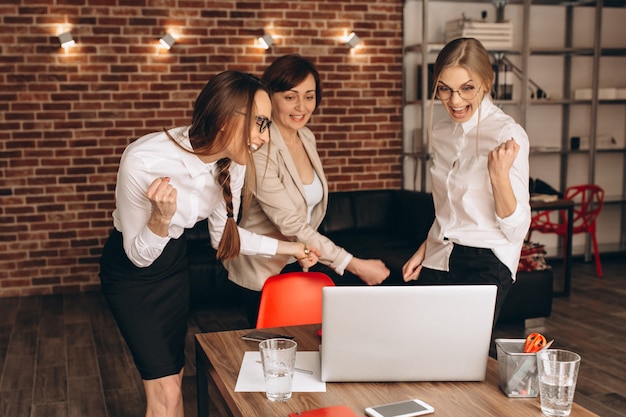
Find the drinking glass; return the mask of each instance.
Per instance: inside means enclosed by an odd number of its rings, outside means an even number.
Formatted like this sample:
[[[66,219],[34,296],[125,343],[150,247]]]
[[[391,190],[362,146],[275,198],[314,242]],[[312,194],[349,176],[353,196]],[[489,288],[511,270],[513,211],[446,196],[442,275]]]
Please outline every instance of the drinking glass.
[[[540,393],[541,409],[544,415],[552,417],[569,416],[571,411],[581,358],[578,354],[570,351],[559,349],[544,349],[536,353],[538,372],[539,389]]]
[[[259,346],[266,385],[266,395],[269,400],[278,402],[287,401],[292,395],[292,385],[296,354],[297,343],[292,340],[280,338],[276,338],[262,341]]]

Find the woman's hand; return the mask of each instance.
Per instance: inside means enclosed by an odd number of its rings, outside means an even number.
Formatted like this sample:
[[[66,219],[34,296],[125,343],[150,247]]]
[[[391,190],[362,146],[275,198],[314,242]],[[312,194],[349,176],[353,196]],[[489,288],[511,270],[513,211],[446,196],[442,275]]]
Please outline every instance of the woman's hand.
[[[407,282],[411,280],[417,280],[421,271],[422,267],[422,263],[424,259],[425,255],[426,245],[425,241],[418,249],[414,254],[404,265],[402,269],[403,277],[403,281]]]
[[[307,272],[309,268],[315,265],[318,261],[321,254],[319,250],[314,247],[310,247],[305,244],[300,242],[295,242],[299,245],[301,245],[301,253],[296,254],[295,256],[298,262],[301,266],[304,272]]]
[[[501,218],[505,218],[511,215],[515,210],[517,205],[517,201],[513,192],[510,177],[510,171],[521,147],[512,138],[507,141],[499,145],[490,152],[488,156],[488,170],[493,193],[496,215]]]
[[[306,256],[308,257],[298,259],[298,263],[301,265],[303,272],[307,272],[309,268],[315,265],[319,260],[319,255],[312,251]]]
[[[488,155],[488,169],[491,182],[505,181],[509,181],[509,172],[518,154],[520,147],[513,138],[512,138],[507,141],[502,143],[493,149]]]
[[[170,177],[160,177],[153,181],[146,192],[146,196],[152,205],[152,211],[148,222],[148,226],[152,232],[159,236],[164,237],[168,236],[168,229],[172,218],[176,212],[177,206],[177,191],[170,183]]]
[[[305,272],[317,263],[321,254],[317,248],[309,246],[302,242],[279,241],[278,240],[277,254],[294,256]]]
[[[364,259],[353,257],[346,267],[347,270],[356,275],[368,285],[376,285],[382,283],[390,275],[390,271],[382,261],[378,259]]]

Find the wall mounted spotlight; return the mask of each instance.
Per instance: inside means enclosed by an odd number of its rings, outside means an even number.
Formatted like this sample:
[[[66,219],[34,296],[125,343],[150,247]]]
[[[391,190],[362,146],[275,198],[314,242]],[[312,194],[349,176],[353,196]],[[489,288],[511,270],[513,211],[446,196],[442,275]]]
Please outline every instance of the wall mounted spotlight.
[[[175,44],[176,40],[173,35],[169,34],[171,33],[167,33],[159,39],[160,44],[166,49],[171,49],[171,47]]]
[[[360,42],[360,38],[353,32],[351,32],[348,37],[345,43],[349,48],[355,48]]]
[[[68,48],[74,45],[76,43],[75,42],[70,31],[59,34],[58,37],[59,41],[62,48]]]
[[[262,36],[258,38],[258,39],[260,46],[267,50],[268,49],[274,44],[274,40],[271,34],[267,33]]]

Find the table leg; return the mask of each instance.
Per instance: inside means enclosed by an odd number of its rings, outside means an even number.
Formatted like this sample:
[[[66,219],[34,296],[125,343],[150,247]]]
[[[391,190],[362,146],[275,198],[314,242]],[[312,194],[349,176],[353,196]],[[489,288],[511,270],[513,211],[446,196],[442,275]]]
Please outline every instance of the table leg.
[[[208,383],[208,358],[196,339],[196,372],[197,394],[197,412],[198,417],[208,417],[209,413]]]
[[[564,266],[564,287],[563,296],[570,296],[571,280],[571,270],[572,252],[573,230],[573,219],[574,209],[573,205],[567,208],[567,241],[565,250],[566,262]]]

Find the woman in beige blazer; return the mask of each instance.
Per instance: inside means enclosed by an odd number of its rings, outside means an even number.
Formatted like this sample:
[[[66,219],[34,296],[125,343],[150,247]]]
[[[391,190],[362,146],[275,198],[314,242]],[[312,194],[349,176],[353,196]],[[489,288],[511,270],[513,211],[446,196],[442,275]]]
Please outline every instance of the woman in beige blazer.
[[[321,100],[321,88],[319,74],[312,63],[298,55],[286,55],[275,60],[265,72],[262,80],[271,92],[272,106],[272,124],[270,128],[270,144],[253,153],[257,172],[257,187],[252,190],[253,196],[240,222],[241,227],[257,233],[286,240],[299,241],[318,249],[321,254],[319,262],[328,266],[342,276],[346,270],[357,276],[369,285],[379,284],[389,276],[389,270],[381,260],[356,258],[317,231],[325,215],[328,199],[328,187],[321,161],[317,152],[314,134],[305,126]],[[281,272],[286,265],[297,260],[288,256],[274,256],[270,258],[257,255],[247,256],[241,255],[224,263],[229,273],[230,280],[251,291],[251,297],[257,297],[266,279]]]

